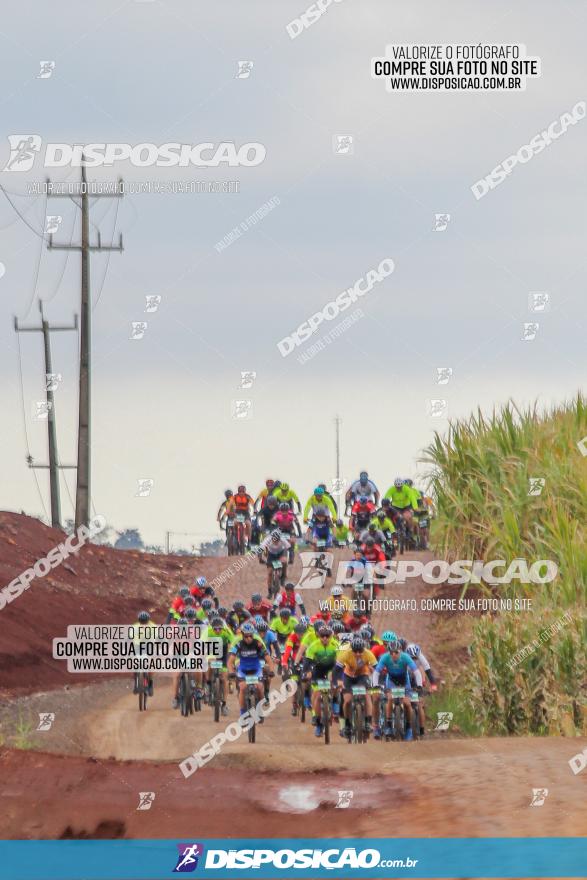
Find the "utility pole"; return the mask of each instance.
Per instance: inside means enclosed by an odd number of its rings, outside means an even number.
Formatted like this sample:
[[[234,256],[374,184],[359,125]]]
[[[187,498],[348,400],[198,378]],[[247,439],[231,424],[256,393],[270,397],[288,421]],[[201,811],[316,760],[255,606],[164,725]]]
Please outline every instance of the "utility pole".
[[[90,290],[90,251],[123,251],[122,233],[118,245],[102,245],[100,233],[97,233],[97,244],[91,246],[89,233],[90,211],[85,164],[85,157],[82,153],[81,178],[81,245],[54,244],[52,234],[49,235],[48,249],[77,250],[81,252],[80,364],[79,377],[79,406],[75,527],[88,524],[90,516],[90,456],[91,374],[90,370],[91,358],[91,313]],[[93,193],[93,197],[100,198],[123,197],[122,181],[119,180],[116,193]],[[68,193],[51,192],[51,183],[47,181],[48,196],[71,198]]]
[[[49,468],[51,509],[51,521],[53,527],[61,528],[60,494],[59,489],[59,468],[75,468],[75,465],[66,465],[62,466],[58,465],[56,423],[50,341],[50,332],[77,330],[78,324],[75,314],[73,326],[57,325],[50,325],[44,316],[42,301],[38,301],[41,318],[41,327],[29,326],[19,328],[18,317],[14,316],[14,326],[15,332],[42,332],[44,343],[45,387],[47,410],[48,442],[49,465],[35,465],[31,455],[26,458],[30,468]]]
[[[340,429],[341,419],[338,415],[335,417],[336,435],[336,483],[338,491],[340,491]]]

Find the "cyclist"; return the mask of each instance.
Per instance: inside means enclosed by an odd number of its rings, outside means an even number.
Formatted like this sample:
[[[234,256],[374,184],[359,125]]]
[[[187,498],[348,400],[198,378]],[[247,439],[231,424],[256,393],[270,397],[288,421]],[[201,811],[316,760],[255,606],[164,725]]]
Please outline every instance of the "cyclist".
[[[265,561],[267,569],[267,580],[268,598],[271,598],[271,593],[273,569],[273,563],[278,561],[281,562],[281,570],[280,581],[283,586],[287,575],[287,563],[288,559],[287,555],[290,545],[290,541],[288,537],[283,535],[277,529],[265,545],[260,557],[260,562]]]
[[[350,632],[357,633],[364,625],[368,623],[368,618],[367,616],[360,607],[353,607],[352,613],[346,622],[346,627]]]
[[[168,610],[168,614],[165,622],[168,624],[174,619],[179,620],[185,608],[185,600],[190,594],[190,590],[186,585],[180,587],[178,594],[172,601]]]
[[[237,492],[234,496],[234,509],[235,515],[241,515],[245,517],[245,526],[247,543],[250,547],[251,535],[251,510],[254,505],[254,499],[247,493],[245,485],[242,484],[237,487]]]
[[[406,485],[402,479],[398,477],[394,480],[394,484],[387,491],[385,497],[389,499],[395,515],[394,522],[397,516],[402,516],[405,521],[408,531],[411,533],[413,513],[417,506],[411,489]]]
[[[245,677],[253,675],[258,676],[258,683],[256,687],[257,697],[257,703],[263,699],[263,685],[261,681],[262,671],[261,661],[264,661],[268,669],[269,676],[273,676],[273,665],[268,651],[262,639],[256,632],[252,623],[247,622],[242,625],[241,634],[237,636],[229,651],[228,660],[228,670],[229,676],[237,678],[239,683],[239,704],[241,717],[245,712]],[[264,719],[260,718],[258,723],[262,723]]]
[[[295,537],[301,538],[301,529],[297,517],[287,502],[280,502],[278,510],[273,519],[274,525],[283,533],[289,535],[290,540],[289,561],[291,565],[294,561],[295,543]]]
[[[260,593],[256,593],[251,596],[251,601],[246,609],[252,617],[259,616],[266,620],[270,617],[274,607],[268,602],[263,599]]]
[[[155,632],[150,633],[145,629],[149,626],[151,618],[149,612],[145,611],[140,611],[137,616],[137,620],[133,625],[135,632],[135,637],[133,641],[139,654],[142,654],[142,647],[145,642],[155,637]],[[148,696],[153,696],[153,675],[149,671],[148,678],[148,688],[147,692]],[[139,672],[134,672],[134,681],[133,694],[138,694]]]
[[[208,624],[211,615],[214,607],[213,601],[208,598],[204,598],[201,602],[199,607],[195,613],[195,615],[198,621]],[[187,610],[185,615],[187,617]]]
[[[407,645],[406,652],[416,664],[416,670],[414,674],[416,689],[420,695],[422,693],[424,682],[423,676],[426,675],[430,684],[430,691],[437,691],[436,680],[428,661],[422,652],[419,645],[411,643]],[[425,732],[425,714],[423,701],[421,697],[418,704],[420,736],[424,736]]]
[[[378,675],[385,674],[385,688],[387,693],[392,687],[410,688],[410,672],[416,672],[416,665],[409,655],[401,650],[400,642],[396,639],[387,643],[388,651],[380,657],[375,668]],[[412,723],[412,712],[410,699],[406,692],[402,699],[406,721],[406,727],[405,740],[413,740]],[[390,720],[393,706],[393,701],[388,692],[386,706],[386,725],[383,733],[389,737],[392,733]]]
[[[239,599],[234,601],[232,609],[229,612],[227,616],[227,621],[235,633],[243,623],[250,620],[251,614],[246,609],[243,601]]]
[[[381,683],[379,674],[375,670],[373,678],[374,689],[373,698],[373,713],[375,721],[374,730],[374,739],[378,740],[381,739],[382,731],[379,721],[380,717],[380,705],[381,699],[385,699],[383,683]],[[387,651],[387,644],[397,639],[396,632],[387,630],[382,633],[381,639],[377,639],[371,643],[371,650],[378,662]]]
[[[207,586],[207,581],[205,577],[199,575],[194,584],[189,589],[189,591],[194,598],[199,601],[206,595],[209,595],[210,599],[214,594],[213,588]],[[207,592],[211,590],[211,593]]]
[[[375,525],[378,530],[384,535],[384,538],[390,538],[392,534],[396,531],[394,523],[385,508],[380,508],[376,513],[370,524]]]
[[[366,529],[376,510],[375,505],[369,500],[367,496],[362,495],[352,505],[350,521],[350,527],[354,534],[356,539],[364,529]]]
[[[280,648],[284,647],[288,637],[295,629],[299,619],[293,616],[289,607],[282,607],[279,612],[279,615],[275,617],[271,623],[270,628],[276,633],[279,643]]]
[[[315,550],[317,550],[317,541],[325,541],[325,547],[330,548],[333,542],[332,531],[332,520],[325,505],[319,505],[314,508],[313,517],[311,524],[311,537],[313,541]]]
[[[301,504],[298,496],[291,488],[288,483],[282,482],[279,487],[274,489],[272,494],[277,498],[279,504],[286,503],[290,510],[294,511],[294,504],[296,505],[298,514],[301,513]]]
[[[279,508],[278,502],[274,495],[270,495],[257,515],[256,521],[261,534],[265,534],[270,531]]]
[[[383,533],[378,527],[376,521],[371,520],[369,523],[367,528],[362,531],[359,537],[360,542],[363,543],[371,536],[377,545],[382,545],[385,540],[385,537]]]
[[[367,472],[363,470],[360,474],[359,479],[354,481],[346,492],[345,499],[347,510],[360,496],[365,496],[377,506],[379,502],[380,493],[375,484],[370,480]]]
[[[306,652],[304,668],[306,676],[311,679],[312,687],[311,707],[312,711],[312,722],[315,726],[315,735],[319,738],[323,733],[323,728],[321,722],[321,706],[322,696],[321,692],[317,687],[317,681],[329,679],[336,664],[337,654],[340,649],[340,644],[334,636],[333,629],[324,623],[317,632],[317,638],[311,643]]]
[[[350,644],[339,651],[336,658],[337,662],[343,669],[343,712],[345,720],[345,727],[340,733],[349,740],[351,736],[351,720],[350,716],[352,691],[352,687],[363,686],[367,689],[365,701],[365,732],[370,733],[372,729],[372,700],[369,691],[371,675],[374,668],[377,664],[376,658],[371,651],[367,649],[363,640],[359,636],[354,636]]]
[[[228,691],[228,675],[227,671],[228,653],[235,639],[234,635],[221,617],[213,617],[210,622],[207,632],[207,638],[220,638],[222,641],[222,647],[223,651],[221,660],[222,664],[221,677],[223,684],[223,694],[225,698]],[[228,715],[228,707],[224,698],[221,703],[221,714],[224,716]],[[211,677],[211,671],[205,672],[206,681],[210,683]]]
[[[268,627],[269,625],[266,620],[261,617],[258,617],[252,621],[256,630],[262,639],[270,655],[271,655],[272,649],[277,663],[280,664],[282,655],[276,633]]]
[[[348,545],[349,528],[344,523],[342,519],[338,518],[335,523],[333,531],[335,544],[339,547],[344,547]]]
[[[260,491],[254,503],[254,510],[258,511],[263,508],[265,504],[267,499],[272,493],[275,485],[275,481],[271,479],[267,479],[265,483],[265,487]]]
[[[305,636],[308,630],[308,625],[309,617],[303,616],[295,627],[293,632],[288,636],[285,645],[285,649],[282,655],[282,676],[284,676],[291,660],[291,673],[293,678],[298,679],[300,673],[296,655],[300,648],[302,640]],[[298,710],[297,690],[293,697],[291,715],[296,717]],[[308,702],[306,699],[306,707],[309,708]]]
[[[296,613],[296,607],[299,606],[301,614],[305,616],[306,611],[301,593],[295,591],[295,585],[291,582],[287,582],[283,590],[277,594],[274,600],[273,607],[276,610],[282,607],[288,607],[293,615]]]
[[[303,517],[305,523],[308,523],[310,519],[310,513],[314,511],[317,506],[327,507],[333,520],[336,519],[336,508],[331,497],[325,493],[325,489],[320,485],[315,488],[313,493],[309,498],[305,506]]]
[[[224,493],[225,497],[218,510],[217,519],[221,529],[222,529],[224,525],[223,520],[226,518],[230,518],[234,513],[234,496],[232,490],[228,489]]]
[[[354,604],[352,600],[348,597],[344,596],[344,592],[342,586],[338,585],[334,585],[330,590],[331,596],[323,603],[321,603],[323,608],[327,608],[332,612],[333,616],[337,611],[341,611],[341,619],[345,613],[352,611]]]

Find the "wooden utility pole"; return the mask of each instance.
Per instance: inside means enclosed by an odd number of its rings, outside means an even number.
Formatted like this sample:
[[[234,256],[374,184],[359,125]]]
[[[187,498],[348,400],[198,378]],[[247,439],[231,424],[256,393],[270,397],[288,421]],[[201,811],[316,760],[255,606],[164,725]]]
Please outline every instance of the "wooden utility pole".
[[[91,371],[91,313],[90,290],[90,251],[123,251],[123,245],[121,233],[118,245],[102,245],[99,231],[96,245],[90,245],[89,234],[90,210],[85,165],[85,158],[82,153],[81,182],[81,245],[54,244],[52,233],[49,237],[48,249],[75,250],[81,251],[81,277],[80,344],[78,442],[75,523],[76,528],[83,524],[87,525],[90,517],[90,461]],[[102,198],[123,197],[122,181],[120,179],[115,194],[94,192],[92,198]],[[69,193],[51,192],[51,185],[48,180],[48,196],[71,198]]]
[[[73,326],[57,325],[50,325],[44,316],[42,301],[39,301],[39,308],[41,316],[41,327],[30,326],[19,327],[17,316],[14,317],[14,328],[16,332],[42,332],[44,343],[45,388],[47,411],[48,445],[49,465],[35,465],[31,456],[26,459],[30,468],[49,469],[51,510],[52,527],[61,528],[60,494],[59,489],[59,468],[75,468],[75,465],[68,465],[60,466],[58,462],[56,422],[50,340],[50,332],[77,330],[78,324],[76,314]]]

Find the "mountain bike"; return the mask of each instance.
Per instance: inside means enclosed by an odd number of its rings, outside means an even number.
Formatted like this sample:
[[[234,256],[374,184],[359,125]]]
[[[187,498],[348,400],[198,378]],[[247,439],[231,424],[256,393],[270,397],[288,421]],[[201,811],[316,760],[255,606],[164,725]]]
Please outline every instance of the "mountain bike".
[[[248,731],[248,741],[255,744],[256,738],[256,724],[254,712],[258,699],[257,688],[259,683],[259,679],[257,675],[245,675],[244,680],[246,685],[245,696],[245,710],[250,713],[251,718],[253,722]]]
[[[149,694],[149,673],[145,671],[135,673],[135,686],[138,692],[139,710],[141,711],[145,711],[147,707],[147,698]]]
[[[330,731],[332,720],[331,682],[327,679],[321,679],[316,682],[315,688],[320,694],[321,711],[320,714],[320,723],[323,729],[324,739],[326,745],[330,744]]]
[[[368,738],[368,734],[365,729],[366,707],[366,698],[367,690],[364,685],[356,685],[351,688],[352,693],[351,710],[351,735],[349,742],[359,743],[362,744],[367,742]]]
[[[180,679],[179,686],[179,704],[182,716],[185,717],[201,710],[201,698],[195,680],[191,674],[187,672],[183,672]]]
[[[234,518],[227,518],[226,523],[225,529],[226,533],[226,537],[227,551],[229,556],[236,555],[236,544],[234,524]]]
[[[271,578],[269,590],[269,598],[274,599],[278,594],[281,588],[281,582],[283,565],[280,559],[271,560],[270,564],[272,569],[271,574]]]
[[[246,547],[246,527],[245,529],[246,518],[244,514],[237,513],[235,517],[235,524],[234,528],[235,536],[235,555],[244,555]]]
[[[405,687],[392,686],[390,690],[390,698],[393,703],[390,721],[392,730],[392,738],[396,740],[403,740],[407,729],[404,704],[403,700],[405,696]]]
[[[417,549],[420,550],[428,550],[429,528],[430,520],[427,511],[425,510],[419,511],[420,516],[416,517],[417,529],[416,533]]]
[[[225,699],[225,687],[222,675],[223,667],[222,661],[212,660],[208,663],[211,671],[211,675],[209,684],[210,690],[210,704],[213,708],[214,714],[214,721],[219,722],[221,713],[222,705]]]
[[[419,702],[420,698],[417,690],[412,690],[409,694],[412,712],[412,735],[414,740],[419,739],[420,726],[419,715]]]
[[[327,554],[326,550],[327,546],[327,541],[324,539],[317,539],[313,542],[314,550],[318,554],[311,562],[311,566],[325,573],[327,577],[331,577],[332,571],[327,562]]]

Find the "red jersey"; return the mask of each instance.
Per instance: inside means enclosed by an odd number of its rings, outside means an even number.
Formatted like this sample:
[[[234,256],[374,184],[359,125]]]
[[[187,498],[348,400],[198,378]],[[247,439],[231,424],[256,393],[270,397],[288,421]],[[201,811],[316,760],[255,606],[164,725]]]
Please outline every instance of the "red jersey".
[[[190,593],[195,599],[199,601],[205,596],[204,589],[197,586],[198,585],[193,585],[190,589]]]
[[[368,622],[368,618],[362,615],[362,616],[358,618],[352,615],[346,623],[347,626],[350,631],[355,632]]]
[[[171,608],[175,611],[182,616],[184,611],[186,607],[182,597],[178,596],[172,600],[171,604]]]
[[[254,504],[254,502],[250,495],[246,493],[241,493],[233,496],[234,504],[237,511],[245,513],[249,511],[250,506]]]
[[[353,505],[351,511],[352,515],[357,516],[358,514],[360,518],[363,519],[367,517],[371,517],[376,511],[375,505],[370,501],[364,504],[359,503],[361,502],[356,501]]]
[[[386,561],[385,553],[381,549],[380,545],[376,544],[370,548],[363,544],[361,549],[366,561],[372,563],[382,563]]]
[[[246,610],[250,613],[253,617],[257,615],[261,616],[264,620],[268,620],[270,612],[272,611],[272,605],[266,601],[264,599],[259,606],[254,606],[252,603],[248,605]]]
[[[294,653],[294,659],[301,642],[300,636],[299,636],[294,632],[288,636],[285,649],[282,656],[282,665],[286,666],[292,653]]]
[[[387,652],[387,647],[383,644],[375,643],[371,645],[370,649],[374,656],[379,660],[381,656]]]

